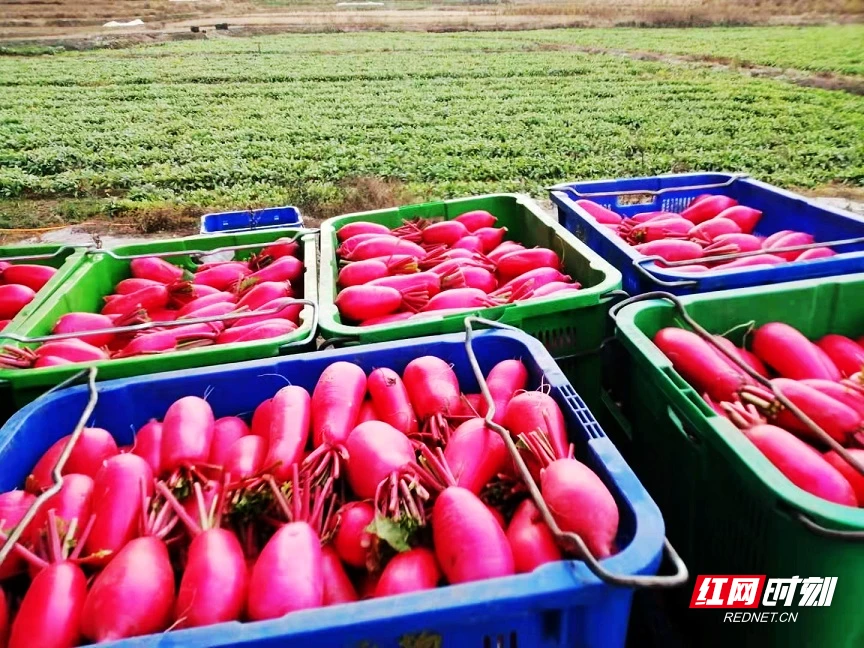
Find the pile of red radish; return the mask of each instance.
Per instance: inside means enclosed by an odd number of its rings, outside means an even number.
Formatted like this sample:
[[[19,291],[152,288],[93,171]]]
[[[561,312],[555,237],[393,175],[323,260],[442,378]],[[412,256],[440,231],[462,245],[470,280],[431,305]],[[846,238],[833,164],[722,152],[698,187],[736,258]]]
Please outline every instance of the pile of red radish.
[[[602,226],[614,232],[641,253],[648,256],[658,256],[669,262],[694,261],[690,264],[674,267],[675,271],[696,273],[711,270],[731,270],[740,268],[767,267],[795,261],[808,261],[834,256],[835,252],[827,247],[816,247],[805,250],[773,252],[784,248],[813,244],[815,240],[811,234],[789,230],[778,231],[766,237],[753,233],[762,216],[761,211],[740,204],[730,196],[705,194],[694,198],[680,214],[662,211],[644,212],[631,217],[624,217],[590,200],[579,200],[575,202]],[[711,260],[716,256],[760,251],[764,253],[720,262]]]
[[[494,226],[498,219],[486,210],[473,210],[451,220],[437,221],[420,218],[404,222],[402,226],[392,230],[379,223],[360,221],[350,222],[336,232],[340,245],[337,252],[343,265],[338,276],[339,293],[335,301],[341,317],[361,327],[441,315],[578,291],[582,286],[561,272],[563,262],[554,251],[538,247],[527,249],[518,242],[504,240],[508,228]]]
[[[287,386],[257,406],[249,422],[235,416],[216,419],[208,402],[196,396],[185,396],[171,404],[162,421],[151,420],[138,430],[132,447],[118,448],[109,431],[86,427],[66,463],[61,491],[43,506],[0,571],[0,644],[9,626],[9,647],[61,648],[229,621],[274,619],[296,611],[523,573],[564,557],[521,480],[502,439],[479,418],[480,396],[463,394],[452,368],[438,357],[424,356],[411,361],[401,374],[383,367],[369,373],[349,362],[334,362],[323,372],[311,394],[300,386]],[[487,379],[496,407],[495,418],[524,441],[524,456],[559,527],[579,534],[600,559],[614,553],[619,517],[615,499],[596,473],[573,457],[557,402],[543,391],[525,391],[529,373],[519,360],[505,360],[491,369]],[[0,540],[18,522],[39,493],[51,483],[51,470],[68,442],[68,436],[57,441],[37,462],[23,489],[0,494]]]
[[[219,261],[198,265],[193,273],[157,257],[141,257],[130,261],[130,277],[119,282],[99,313],[73,312],[61,316],[53,326],[52,334],[81,334],[44,343],[34,349],[9,345],[0,350],[0,368],[39,368],[83,362],[157,354],[210,345],[248,342],[284,336],[297,330],[303,305],[294,301],[302,296],[303,262],[296,256],[300,245],[292,239],[280,239],[262,249],[259,253],[241,261]],[[248,317],[152,328],[131,332],[86,334],[91,331],[147,322],[167,322],[235,314],[248,313]]]
[[[54,267],[32,264],[14,264],[0,260],[0,331],[2,331],[17,314],[34,299],[41,288],[53,277],[57,271]]]
[[[805,423],[775,397],[773,391],[758,383],[707,341],[695,333],[679,328],[664,328],[655,335],[654,342],[671,360],[675,369],[694,387],[720,416],[726,417],[743,430],[743,434],[796,486],[826,500],[848,506],[864,506],[864,477],[836,451],[829,449]],[[756,329],[750,343],[750,350],[736,346],[726,338],[714,336],[714,340],[763,377],[771,379],[776,388],[817,425],[845,448],[860,463],[864,464],[864,366],[864,337],[857,341],[831,333],[814,343],[794,328],[782,322],[770,322]]]

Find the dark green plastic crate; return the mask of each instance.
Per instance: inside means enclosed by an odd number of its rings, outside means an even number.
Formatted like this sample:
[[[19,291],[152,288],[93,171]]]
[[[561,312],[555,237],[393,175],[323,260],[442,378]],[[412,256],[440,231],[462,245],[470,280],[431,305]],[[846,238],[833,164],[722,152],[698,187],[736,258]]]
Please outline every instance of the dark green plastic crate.
[[[38,292],[35,298],[16,315],[5,330],[12,331],[28,317],[38,307],[41,302],[52,294],[61,284],[67,280],[77,267],[81,265],[84,254],[83,248],[76,248],[69,246],[36,244],[28,245],[0,247],[0,261],[16,257],[14,264],[29,264],[50,266],[58,270],[50,280]]]
[[[793,606],[761,609],[799,612],[798,623],[744,624],[723,623],[721,610],[687,610],[694,584],[671,595],[667,607],[695,645],[824,646],[864,646],[864,616],[859,612],[864,595],[864,540],[831,538],[806,528],[798,516],[803,515],[826,529],[864,532],[864,509],[839,506],[809,494],[790,483],[727,419],[717,416],[676,371],[651,340],[660,328],[679,325],[669,302],[653,301],[626,306],[618,313],[616,336],[624,344],[613,373],[605,372],[604,379],[612,389],[606,400],[623,425],[608,432],[659,505],[666,521],[669,537],[689,567],[691,576],[717,574],[757,574],[769,577],[839,577],[831,607],[797,607],[798,595]],[[784,321],[814,340],[830,332],[856,337],[864,333],[864,274],[726,291],[681,299],[694,319],[713,333],[723,333],[744,322],[753,321],[758,326],[771,321]]]
[[[538,338],[556,359],[597,349],[606,335],[610,292],[620,289],[622,274],[547,215],[536,202],[527,197],[510,194],[496,194],[476,197],[456,199],[346,215],[324,221],[321,231],[321,279],[320,294],[322,335],[326,338],[342,338],[346,341],[369,343],[464,331],[464,318],[472,312],[514,326]],[[338,265],[336,232],[349,222],[368,221],[382,224],[392,229],[413,218],[452,219],[463,213],[484,208],[498,218],[496,225],[507,227],[506,240],[516,240],[527,247],[540,246],[554,250],[562,257],[566,273],[584,286],[578,293],[472,311],[436,318],[391,323],[372,327],[360,327],[343,324],[334,302],[337,292]],[[592,406],[590,397],[585,400]]]
[[[312,308],[306,305],[301,315],[303,321],[297,330],[284,337],[244,343],[211,346],[162,354],[38,369],[0,370],[0,420],[5,420],[18,409],[52,387],[92,364],[98,367],[98,380],[125,378],[144,374],[273,357],[281,354],[312,350],[314,339],[307,345],[295,346],[297,342],[310,338],[312,323]],[[115,259],[105,254],[89,253],[70,277],[25,320],[14,328],[14,332],[29,337],[47,335],[59,317],[68,312],[81,311],[99,312],[103,303],[103,297],[111,293],[117,282],[130,276],[129,261]],[[207,251],[226,247],[259,243],[263,246],[282,237],[292,237],[297,230],[268,230],[256,232],[228,235],[206,235],[129,245],[113,249],[114,254],[125,256],[178,251]],[[299,253],[304,262],[303,297],[315,302],[317,298],[317,261],[316,238],[315,234],[305,234],[302,239]],[[166,257],[167,261],[189,268],[193,267],[189,256]],[[236,251],[236,258],[245,258],[258,249]]]

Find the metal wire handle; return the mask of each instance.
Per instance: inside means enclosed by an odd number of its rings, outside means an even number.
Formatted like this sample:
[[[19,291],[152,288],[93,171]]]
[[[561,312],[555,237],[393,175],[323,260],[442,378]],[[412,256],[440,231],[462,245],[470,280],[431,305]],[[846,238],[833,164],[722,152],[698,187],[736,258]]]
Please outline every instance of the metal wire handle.
[[[97,255],[105,255],[121,261],[152,257],[163,258],[186,256],[202,257],[215,255],[223,252],[259,249],[278,242],[274,241],[267,243],[261,242],[228,246],[206,250],[181,250],[162,252],[154,252],[126,255],[121,255],[109,249],[102,249],[91,246],[87,248],[88,254]],[[319,235],[320,229],[315,228],[299,229],[290,232],[294,235],[282,237],[294,241],[307,235]]]
[[[465,347],[472,369],[488,407],[484,423],[501,436],[545,522],[555,537],[558,544],[572,550],[574,546],[592,573],[605,583],[625,587],[651,588],[655,589],[676,587],[685,583],[690,578],[686,566],[669,541],[664,537],[664,547],[675,567],[675,574],[668,576],[642,576],[614,574],[605,569],[590,551],[581,536],[575,533],[562,531],[553,517],[539,489],[518,450],[509,430],[492,421],[495,414],[495,405],[472,347],[473,332],[472,323],[476,322],[495,328],[511,331],[520,331],[517,328],[475,316],[470,316],[465,318]]]
[[[313,307],[313,319],[317,312],[317,304],[309,299],[291,299],[290,304],[265,310],[253,310],[246,312],[236,312],[223,315],[215,315],[158,322],[146,322],[139,324],[113,327],[32,337],[0,331],[0,339],[9,339],[21,343],[42,343],[54,340],[59,340],[94,335],[144,331],[154,328],[173,327],[227,320],[231,321],[253,316],[277,314],[292,304],[303,304]]]
[[[611,191],[603,192],[581,192],[571,186],[565,185],[552,186],[549,190],[563,190],[581,198],[635,195],[648,195],[659,196],[671,192],[692,191],[697,190],[714,189],[727,187],[739,180],[749,177],[749,174],[737,173],[732,175],[729,179],[721,183],[717,183],[664,188],[657,190],[640,189]]]
[[[8,535],[0,550],[0,566],[11,552],[25,530],[38,513],[40,507],[49,499],[61,490],[63,481],[62,471],[70,456],[74,446],[79,439],[87,421],[90,417],[98,401],[98,394],[96,388],[97,367],[90,367],[89,369],[79,372],[42,394],[37,401],[44,398],[53,392],[67,386],[86,373],[88,377],[88,383],[89,395],[87,403],[70,437],[52,470],[52,485],[37,497],[20,520]]]
[[[855,458],[851,453],[818,425],[790,400],[785,395],[774,382],[760,375],[736,355],[717,343],[709,332],[687,313],[685,306],[675,295],[663,292],[650,292],[630,298],[611,307],[609,313],[617,325],[617,313],[623,308],[631,304],[654,299],[666,300],[671,302],[677,313],[692,330],[737,366],[748,376],[771,391],[778,401],[795,416],[815,435],[826,445],[838,454],[853,468],[864,476],[864,463]],[[838,537],[845,537],[851,539],[859,539],[858,533],[838,530],[831,530]],[[864,539],[864,533],[859,538]],[[819,526],[813,523],[812,527]],[[812,525],[805,524],[808,528]]]

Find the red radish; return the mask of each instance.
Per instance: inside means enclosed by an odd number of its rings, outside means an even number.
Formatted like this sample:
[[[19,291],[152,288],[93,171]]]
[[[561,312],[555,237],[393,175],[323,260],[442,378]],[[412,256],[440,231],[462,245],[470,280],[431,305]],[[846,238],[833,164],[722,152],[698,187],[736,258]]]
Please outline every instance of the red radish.
[[[351,262],[340,270],[337,281],[340,287],[345,288],[351,286],[365,284],[374,280],[393,275],[410,274],[418,271],[416,258],[405,255],[394,255],[393,260],[381,259],[369,259],[362,261]]]
[[[833,399],[842,403],[853,410],[864,420],[864,394],[857,389],[845,385],[845,384],[823,379],[806,379],[798,382],[812,388]]]
[[[772,380],[775,387],[816,424],[823,430],[840,443],[846,443],[851,435],[859,431],[862,420],[855,410],[811,387],[799,381],[782,378]],[[775,400],[772,391],[759,387],[748,387],[742,393],[742,400],[753,403],[776,423],[782,427],[816,441],[820,441],[797,416],[784,408],[780,402]]]
[[[381,224],[365,221],[356,221],[347,224],[340,228],[336,233],[338,241],[342,242],[358,234],[365,234],[369,233],[376,234],[389,234],[390,230],[385,226]]]
[[[437,274],[427,271],[417,273],[401,275],[389,276],[373,280],[367,284],[370,286],[383,286],[395,289],[404,295],[416,292],[425,292],[431,297],[437,294],[441,291],[441,279]]]
[[[350,257],[359,244],[366,241],[376,239],[384,239],[391,240],[395,239],[398,241],[399,237],[389,231],[385,234],[375,233],[373,232],[357,234],[345,240],[337,249],[337,254],[341,257]]]
[[[147,287],[162,285],[163,282],[156,281],[151,279],[144,279],[132,277],[121,281],[114,287],[114,291],[116,294],[123,295],[130,294]]]
[[[519,360],[505,360],[495,365],[491,370],[486,378],[488,388],[495,406],[495,410],[492,421],[499,424],[503,422],[508,404],[516,393],[526,388],[528,379],[527,367]],[[478,412],[485,416],[487,412],[485,401],[481,401],[481,410]]]
[[[380,421],[369,421],[359,425],[352,430],[346,442],[349,459],[347,466],[347,475],[352,491],[361,499],[375,499],[380,484],[389,478],[403,474],[406,470],[410,472],[416,465],[414,450],[411,442],[405,435],[388,424]]]
[[[175,321],[178,317],[178,311],[167,309],[158,309],[156,310],[152,310],[147,314],[151,322],[168,322]],[[113,343],[108,347],[113,349]]]
[[[70,540],[79,536],[84,529],[83,527],[90,518],[92,507],[92,496],[94,488],[94,482],[92,478],[82,474],[69,474],[64,476],[60,491],[48,499],[42,507],[43,511],[53,510],[57,520],[65,523],[67,530],[72,520],[77,520],[80,525],[77,532],[67,535]]]
[[[819,348],[793,327],[781,322],[772,322],[759,327],[755,332],[752,342],[753,352],[770,367],[783,377],[799,380],[807,378],[819,378],[838,381],[842,378],[838,369],[826,363]]]
[[[551,282],[533,291],[528,295],[520,299],[524,299],[545,297],[551,295],[559,295],[564,292],[576,292],[582,289],[581,283],[575,282],[571,283],[559,282]]]
[[[853,489],[843,475],[810,446],[785,430],[772,425],[756,425],[743,431],[744,435],[795,485],[812,494],[832,502],[849,506],[858,506]]]
[[[549,283],[570,281],[571,277],[560,272],[557,268],[549,267],[539,267],[528,271],[522,274],[502,285],[491,295],[518,293],[526,284],[535,290]]]
[[[487,227],[474,230],[473,235],[480,239],[484,253],[490,253],[502,244],[504,237],[508,231],[506,227],[497,228]]]
[[[502,424],[515,435],[525,434],[539,430],[548,436],[556,456],[563,457],[567,456],[569,445],[565,420],[560,408],[554,398],[541,391],[528,391],[517,394],[511,399],[506,408]]]
[[[92,503],[94,518],[93,526],[85,544],[88,554],[106,553],[105,558],[116,560],[115,554],[137,535],[136,526],[142,514],[141,503],[141,493],[152,494],[153,482],[152,470],[145,460],[135,454],[120,454],[106,460],[95,476]]]
[[[292,283],[299,281],[303,274],[304,270],[304,266],[303,262],[295,257],[287,256],[277,259],[272,263],[246,277],[243,281],[243,284],[270,281],[283,282],[287,281]]]
[[[446,440],[449,433],[449,426],[446,419],[459,409],[461,391],[460,391],[458,379],[450,366],[442,360],[434,356],[424,356],[411,361],[406,367],[403,373],[403,380],[412,405],[424,432],[428,432],[434,440],[442,439]]]
[[[208,305],[189,312],[182,319],[187,319],[211,317],[225,315],[234,312],[236,308],[235,304],[228,302],[220,302]]]
[[[736,205],[720,212],[716,218],[727,219],[736,223],[742,233],[751,234],[755,228],[762,216],[762,212],[752,208],[741,205]]]
[[[506,531],[507,524],[505,519],[502,513],[496,508],[492,506],[487,504],[486,507],[490,512],[502,528]]]
[[[379,368],[372,371],[368,377],[367,386],[376,415],[379,420],[389,424],[404,434],[411,436],[416,435],[418,430],[417,418],[412,407],[408,392],[399,374],[388,368]]]
[[[262,249],[259,256],[271,259],[277,259],[286,256],[296,256],[299,249],[299,244],[294,238],[283,237]]]
[[[481,290],[485,293],[489,293],[495,290],[497,286],[497,281],[494,275],[490,271],[479,267],[466,266],[457,269],[445,275],[441,279],[441,285],[443,289],[470,287]]]
[[[763,249],[767,249],[770,247],[774,246],[776,242],[787,235],[795,233],[793,230],[780,230],[764,238],[763,243]]]
[[[366,501],[348,502],[337,511],[337,522],[336,532],[333,538],[333,547],[341,560],[353,567],[362,568],[366,566],[367,549],[371,546],[372,537],[366,530],[372,522],[375,516],[374,507]]]
[[[525,249],[520,243],[512,241],[504,241],[486,255],[489,260],[495,263],[502,257],[512,252]]]
[[[38,368],[60,366],[71,364],[75,362],[54,356],[41,356],[32,364],[33,368]]]
[[[272,399],[268,399],[263,401],[258,405],[253,414],[250,430],[251,434],[257,435],[269,440],[271,419],[272,417]]]
[[[251,324],[259,323],[273,319],[284,319],[298,325],[300,319],[300,314],[304,306],[298,303],[295,298],[284,297],[269,302],[262,307],[257,311],[251,311],[262,314],[239,318],[226,324],[231,327],[244,326]]]
[[[362,404],[356,423],[357,424],[372,420],[380,420],[376,412],[372,401],[367,399]]]
[[[705,252],[706,256],[716,253],[721,253],[725,254],[730,253],[753,252],[762,249],[762,241],[757,237],[750,234],[742,234],[720,234],[713,239],[713,243],[705,248]],[[729,253],[730,246],[738,249]]]
[[[174,351],[180,346],[193,348],[194,347],[212,344],[224,326],[219,322],[209,322],[211,323],[192,324],[154,332],[149,331],[136,337],[119,351],[115,352],[112,356],[114,359]]]
[[[100,428],[89,428],[85,427],[72,449],[70,455],[61,472],[62,475],[75,473],[95,477],[106,460],[118,454],[116,442],[109,432]],[[56,441],[41,457],[26,480],[26,489],[31,492],[38,493],[50,487],[53,482],[51,474],[60,456],[71,438],[70,434]]]
[[[323,604],[327,606],[358,601],[359,597],[345,570],[339,557],[331,545],[322,547],[322,561],[324,588]]]
[[[503,256],[497,263],[496,273],[503,284],[535,268],[540,267],[560,268],[561,263],[557,253],[544,248],[531,249],[513,252]]]
[[[661,240],[641,244],[634,247],[635,250],[644,255],[649,256],[657,256],[669,262],[697,259],[703,257],[702,247],[697,243],[691,241],[679,240]]]
[[[433,507],[432,520],[433,542],[438,563],[448,582],[452,584],[464,583],[515,574],[513,555],[505,534],[499,523],[477,496],[467,489],[450,485],[437,498]]]
[[[452,246],[462,238],[468,235],[468,229],[460,222],[456,220],[451,220],[431,224],[422,230],[422,240],[424,244],[431,245],[443,244],[448,246]]]
[[[214,423],[214,428],[210,451],[207,463],[220,466],[224,465],[229,454],[229,450],[234,443],[241,438],[250,434],[250,429],[243,420],[238,417],[232,416],[216,419]]]
[[[500,304],[501,303],[490,297],[482,290],[477,288],[459,288],[445,291],[438,294],[431,298],[421,310],[421,312],[427,312],[462,308],[466,309],[479,308],[486,308]]]
[[[480,253],[484,252],[484,246],[482,241],[479,236],[467,235],[452,245],[454,249],[464,249],[475,252]]]
[[[103,350],[76,338],[67,339],[47,342],[37,348],[35,352],[38,357],[45,356],[49,356],[60,357],[75,362],[85,362],[109,359],[108,353]]]
[[[101,312],[105,315],[128,315],[139,309],[149,311],[157,309],[164,309],[168,304],[172,294],[166,285],[157,285],[144,288],[133,293],[116,297],[106,303]]]
[[[264,467],[267,454],[267,444],[264,438],[254,435],[249,435],[238,439],[229,449],[224,465],[225,472],[236,480],[245,479],[257,474]]]
[[[11,320],[9,319],[3,319],[5,320],[0,320],[0,331],[4,330],[11,322]]]
[[[454,220],[464,225],[469,232],[474,232],[478,229],[492,227],[496,224],[497,218],[489,212],[485,210],[473,210],[457,216]]]
[[[433,589],[436,587],[442,576],[434,553],[422,546],[396,555],[389,562],[381,574],[376,586],[374,596],[377,598]]]
[[[0,533],[8,533],[18,524],[36,500],[35,495],[19,490],[13,490],[0,494]],[[13,551],[0,566],[0,582],[22,571],[25,566],[24,560]],[[21,541],[25,544],[29,544],[37,539],[40,523],[38,519],[30,523],[21,537]]]
[[[93,582],[83,607],[81,629],[84,637],[100,643],[164,631],[170,623],[175,600],[173,572],[165,543],[156,537],[147,536],[134,539],[123,547]]]
[[[276,338],[289,334],[297,330],[297,325],[290,321],[282,319],[270,319],[242,326],[235,326],[219,335],[216,339],[217,344],[237,343]]]
[[[163,422],[162,449],[162,471],[169,474],[181,467],[205,463],[208,459],[215,426],[214,416],[208,401],[195,396],[187,396],[175,401],[166,412]]]
[[[818,247],[802,251],[795,260],[797,262],[809,261],[833,257],[837,255],[835,252],[829,248],[825,247]]]
[[[348,287],[340,292],[336,298],[335,303],[341,315],[349,320],[361,321],[394,313],[401,308],[409,304],[403,300],[403,295],[395,288],[384,286],[361,285]],[[410,295],[411,304],[422,297],[419,293]]]
[[[4,284],[15,284],[27,287],[37,293],[58,271],[54,267],[32,264],[19,264],[10,266],[3,271],[2,278]]]
[[[11,320],[28,304],[35,298],[36,294],[31,288],[18,284],[12,284],[8,285],[0,285],[0,319],[7,320]]]
[[[164,260],[158,257],[144,257],[133,259],[130,263],[130,270],[133,277],[141,279],[149,279],[164,284],[169,284],[183,280],[185,273],[183,269]]]
[[[714,269],[719,270],[729,270],[743,268],[748,268],[768,266],[772,266],[785,263],[784,259],[775,255],[767,254],[763,254],[740,258],[729,262],[717,265]]]
[[[838,471],[849,483],[852,487],[856,497],[859,507],[864,503],[864,476],[855,468],[848,463],[836,452],[832,450],[823,455],[824,459]],[[860,463],[864,464],[864,450],[856,448],[851,448],[846,451]]]
[[[80,644],[80,625],[87,589],[87,580],[81,568],[72,562],[64,561],[47,566],[38,573],[29,586],[12,624],[8,648],[71,648]]]
[[[463,418],[482,418],[481,412],[485,412],[487,410],[485,399],[482,394],[462,394],[462,406],[457,416]]]
[[[441,277],[452,273],[456,270],[470,267],[475,268],[480,268],[489,271],[494,270],[494,266],[490,262],[482,260],[480,257],[466,259],[458,258],[451,258],[438,263],[429,269],[429,272],[432,272]]]
[[[688,233],[690,238],[699,242],[703,241],[709,243],[713,242],[716,236],[728,234],[734,234],[743,233],[738,224],[732,220],[720,217],[716,217],[692,227]]]
[[[516,573],[529,573],[541,565],[563,559],[562,553],[558,546],[550,529],[543,520],[539,511],[530,498],[523,501],[516,510],[506,532],[513,554]]]
[[[628,217],[623,217],[619,225],[619,230],[624,234],[630,231],[635,225],[648,222],[655,220],[665,219],[671,217],[676,217],[681,218],[681,215],[673,212],[663,211],[647,211]],[[614,224],[607,223],[609,226]]]
[[[495,476],[506,469],[510,460],[510,455],[504,442],[498,433],[487,427],[484,420],[480,418],[473,418],[463,423],[454,431],[445,447],[444,456],[458,486],[462,487],[478,495]]]
[[[270,302],[277,299],[294,296],[290,283],[284,282],[262,282],[253,287],[240,298],[237,303],[237,309],[247,307],[251,310],[256,310],[260,309]]]
[[[738,204],[736,200],[727,196],[719,195],[714,195],[693,203],[681,212],[681,216],[691,221],[696,224],[706,221],[715,217],[723,211]]]
[[[616,213],[592,201],[583,199],[575,201],[576,204],[596,219],[599,223],[617,225],[622,221],[622,217]]]
[[[136,434],[132,453],[142,457],[149,465],[154,475],[159,475],[161,472],[161,452],[162,424],[155,419],[152,419],[140,428]]]
[[[180,293],[173,294],[170,305],[178,307],[184,305],[190,301],[216,293],[221,291],[209,286],[203,284],[188,283],[179,285],[185,285],[186,289]]]
[[[809,234],[801,232],[791,232],[773,241],[769,244],[767,238],[762,247],[767,251],[789,247],[812,244],[814,240],[813,236]],[[802,251],[798,251],[778,252],[776,255],[781,257],[788,261],[795,261]]]
[[[405,254],[413,256],[419,259],[424,257],[426,254],[422,247],[410,241],[390,236],[379,236],[361,242],[349,253],[343,254],[344,258],[352,261],[356,261],[396,254]]]
[[[632,244],[642,243],[669,238],[685,237],[692,232],[696,227],[688,220],[675,216],[667,218],[653,220],[633,227],[627,235],[627,241]]]
[[[80,312],[73,312],[65,314],[59,318],[52,329],[52,334],[60,334],[77,333],[94,330],[112,328],[116,326],[114,322],[110,317],[94,313]],[[115,337],[115,333],[104,333],[95,335],[79,336],[81,340],[95,347],[107,346]]]
[[[820,339],[817,344],[829,357],[833,363],[839,370],[843,377],[849,377],[861,371],[864,366],[864,348],[860,347],[856,342],[845,336],[833,334],[829,334]]]
[[[716,334],[713,338],[716,343],[738,358],[747,365],[754,371],[760,375],[767,378],[768,376],[767,368],[757,356],[746,349],[738,347],[729,340]]]
[[[10,623],[9,614],[9,609],[5,594],[2,588],[0,588],[0,648],[7,648],[7,640]],[[3,266],[1,261],[0,264],[0,273],[2,273]]]
[[[402,312],[373,318],[370,318],[359,323],[359,326],[375,326],[402,321],[412,318],[415,314],[411,312]]]
[[[367,382],[365,372],[358,366],[352,363],[341,361],[330,365],[321,374],[311,397],[311,422],[313,434],[313,444],[316,448],[323,444],[340,445],[345,443],[353,429],[366,394]]]
[[[302,454],[309,437],[312,401],[307,391],[300,386],[286,386],[278,391],[271,401],[270,425],[268,437],[267,454],[262,465],[273,466],[273,475],[280,480],[289,479],[295,464],[302,460]]]
[[[205,307],[220,303],[227,303],[234,304],[237,299],[236,295],[228,292],[219,291],[193,300],[184,305],[177,312],[177,317],[179,318],[187,316],[192,313]]]
[[[749,381],[743,373],[737,370],[708,343],[696,334],[679,328],[672,327],[661,329],[655,336],[653,342],[671,361],[676,371],[700,393],[706,393],[717,402],[736,400],[738,390]]]

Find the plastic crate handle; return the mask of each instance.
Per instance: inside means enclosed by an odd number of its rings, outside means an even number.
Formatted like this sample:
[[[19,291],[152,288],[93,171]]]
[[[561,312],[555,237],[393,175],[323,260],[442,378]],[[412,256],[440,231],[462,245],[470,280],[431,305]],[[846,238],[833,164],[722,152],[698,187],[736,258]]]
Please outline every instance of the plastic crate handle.
[[[669,576],[626,576],[610,572],[603,567],[578,534],[563,531],[557,524],[529,470],[517,448],[509,431],[492,420],[495,414],[495,404],[472,347],[473,331],[472,324],[476,322],[495,328],[517,332],[517,328],[475,316],[467,316],[465,320],[465,348],[471,367],[488,407],[484,423],[501,436],[545,522],[555,537],[558,544],[569,550],[575,549],[593,574],[605,583],[624,587],[654,589],[677,587],[687,582],[689,573],[685,564],[667,538],[664,537],[664,549],[675,568],[675,573]]]
[[[97,367],[90,367],[89,369],[79,372],[50,389],[40,396],[37,401],[45,398],[50,394],[71,384],[86,373],[89,394],[88,400],[70,437],[51,472],[52,482],[51,486],[38,496],[9,534],[4,537],[0,532],[0,538],[4,539],[3,545],[0,549],[0,566],[11,552],[25,530],[38,513],[40,507],[49,499],[61,490],[63,481],[62,471],[70,456],[74,446],[80,437],[87,421],[92,414],[98,401],[98,393],[96,389]]]
[[[737,173],[732,175],[729,179],[723,182],[697,185],[688,185],[673,187],[668,187],[657,190],[642,189],[626,190],[620,190],[600,192],[582,192],[576,189],[571,185],[558,185],[548,188],[549,191],[556,190],[562,190],[570,193],[580,199],[585,199],[607,197],[614,197],[632,195],[645,195],[660,196],[666,193],[673,192],[696,191],[728,187],[738,180],[749,177],[749,174]]]

